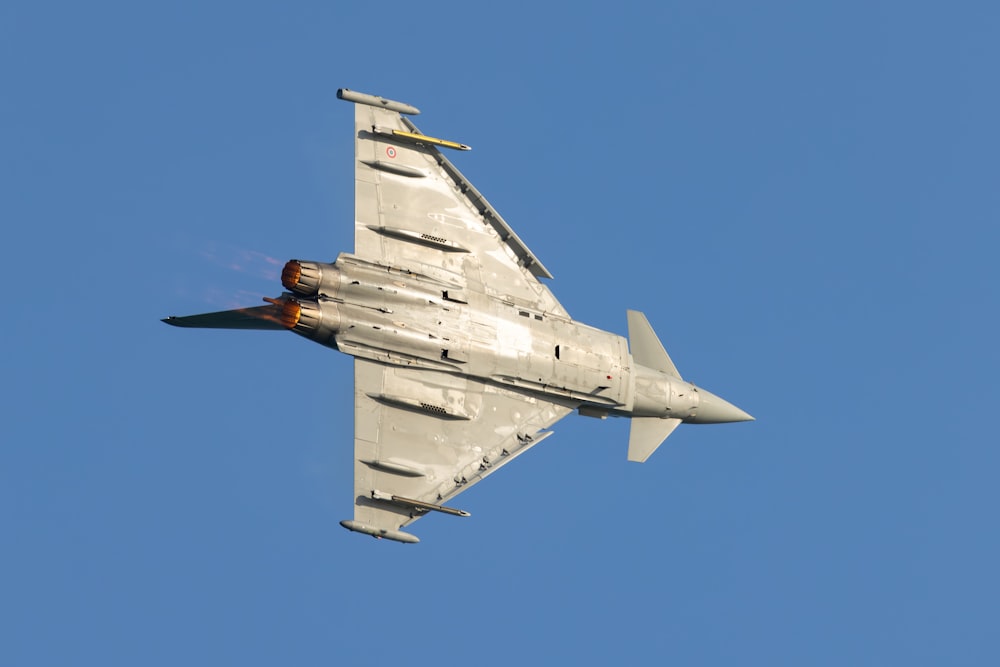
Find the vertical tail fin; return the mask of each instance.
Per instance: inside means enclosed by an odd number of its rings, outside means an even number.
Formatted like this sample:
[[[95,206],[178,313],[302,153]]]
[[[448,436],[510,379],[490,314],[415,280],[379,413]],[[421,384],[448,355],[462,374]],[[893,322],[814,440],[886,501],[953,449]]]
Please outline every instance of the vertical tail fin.
[[[681,379],[681,376],[643,313],[638,311],[628,310],[627,314],[630,350],[635,363],[660,371]]]
[[[179,317],[173,316],[162,319],[162,321],[173,326],[189,328],[204,328],[258,330],[285,330],[291,327],[284,320],[282,306],[276,301],[270,305]]]

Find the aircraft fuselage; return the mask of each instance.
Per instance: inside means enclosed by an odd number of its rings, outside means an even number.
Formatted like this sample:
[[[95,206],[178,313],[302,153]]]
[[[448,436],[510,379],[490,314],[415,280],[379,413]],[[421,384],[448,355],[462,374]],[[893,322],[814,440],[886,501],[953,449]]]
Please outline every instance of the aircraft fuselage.
[[[613,416],[671,417],[686,420],[696,416],[699,390],[692,384],[634,363],[625,338],[551,313],[542,313],[516,303],[413,272],[372,264],[344,254],[333,264],[290,260],[283,273],[283,283],[291,292],[283,301],[284,325],[306,338],[351,355],[384,363],[431,369],[466,376],[529,393],[537,393],[559,403],[581,408],[581,414],[600,417]]]

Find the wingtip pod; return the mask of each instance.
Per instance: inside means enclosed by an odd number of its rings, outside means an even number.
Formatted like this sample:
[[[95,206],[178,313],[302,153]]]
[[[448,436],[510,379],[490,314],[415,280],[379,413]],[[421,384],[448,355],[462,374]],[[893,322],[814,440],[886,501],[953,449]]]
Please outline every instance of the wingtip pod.
[[[343,520],[339,524],[350,531],[367,534],[379,539],[383,538],[404,543],[419,543],[419,538],[412,534],[401,531],[382,529],[354,520]]]
[[[352,102],[390,110],[409,115],[416,115],[420,114],[420,110],[411,105],[405,103],[387,99],[379,96],[362,93],[345,88],[340,88],[337,92],[337,97],[343,100]]]

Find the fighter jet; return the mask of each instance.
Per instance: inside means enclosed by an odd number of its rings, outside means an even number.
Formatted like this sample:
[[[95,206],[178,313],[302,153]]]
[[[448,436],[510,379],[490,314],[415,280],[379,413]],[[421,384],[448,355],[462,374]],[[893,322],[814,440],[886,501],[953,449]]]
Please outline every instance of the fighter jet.
[[[468,145],[424,135],[407,117],[420,113],[414,106],[341,88],[337,97],[355,104],[355,248],[332,263],[292,259],[283,268],[281,281],[286,291],[262,306],[162,320],[177,327],[286,330],[354,357],[355,428],[354,437],[354,516],[340,524],[352,531],[406,543],[420,541],[403,527],[431,512],[467,517],[469,513],[449,505],[456,496],[552,435],[551,426],[572,411],[594,418],[630,417],[628,460],[644,462],[680,423],[706,424],[753,420],[749,414],[708,391],[684,380],[642,312],[627,311],[628,339],[573,320],[543,281],[553,277],[502,217],[441,151],[469,151]]]

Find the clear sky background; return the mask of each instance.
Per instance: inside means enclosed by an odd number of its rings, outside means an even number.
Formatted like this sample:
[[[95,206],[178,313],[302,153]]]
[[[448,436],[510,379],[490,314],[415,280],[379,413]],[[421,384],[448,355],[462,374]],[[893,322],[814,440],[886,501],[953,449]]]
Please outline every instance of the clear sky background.
[[[995,3],[850,2],[570,3],[124,2],[4,2],[0,8],[0,269],[7,292],[0,376],[0,665],[659,664],[712,665],[983,665],[1000,663],[997,391],[1000,182],[1000,12]],[[472,519],[432,516],[413,525],[421,545],[380,542],[338,527],[352,512],[352,368],[350,358],[285,333],[176,330],[159,318],[258,303],[281,292],[277,271],[287,258],[330,260],[353,245],[352,106],[334,98],[338,86],[379,94],[419,106],[421,130],[475,147],[453,159],[555,275],[551,287],[574,318],[624,335],[626,308],[644,310],[684,375],[756,415],[756,423],[681,427],[645,466],[626,462],[628,422],[569,416],[543,445],[459,498]]]

